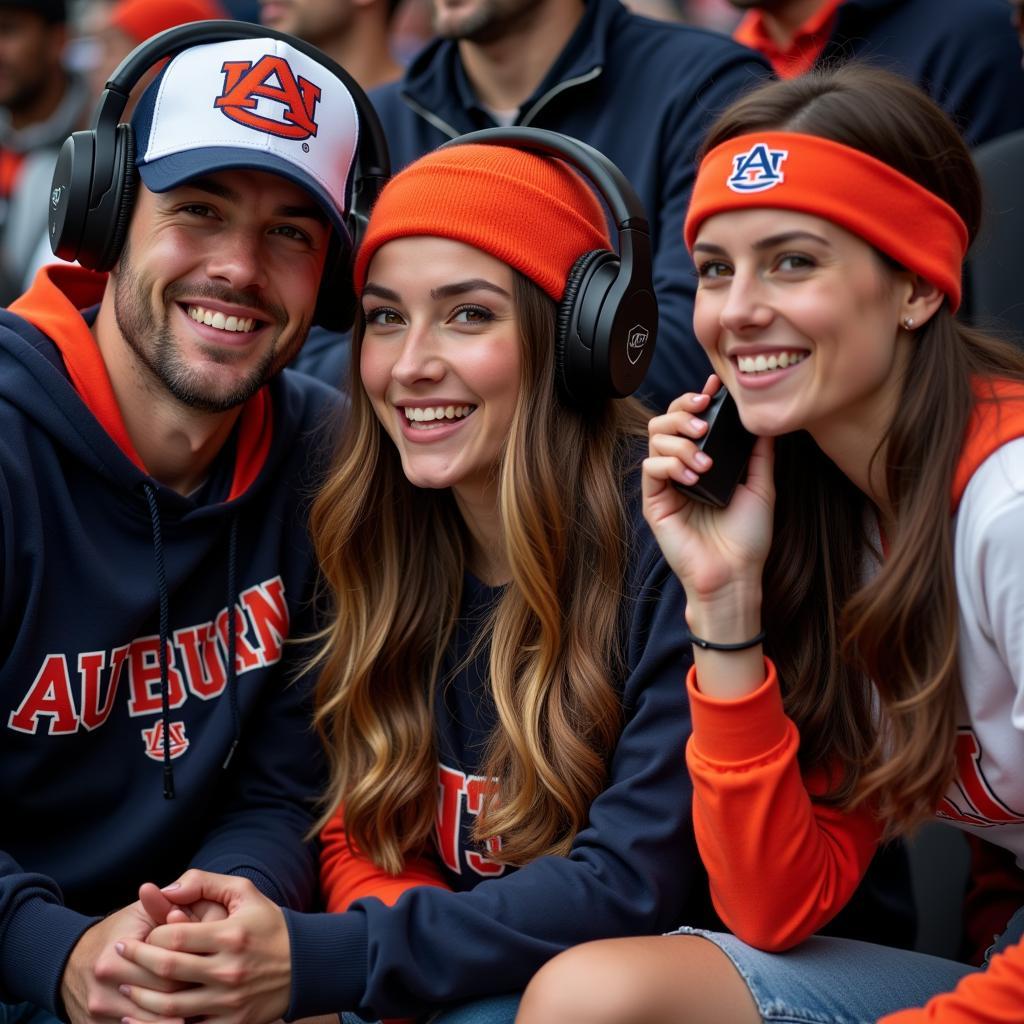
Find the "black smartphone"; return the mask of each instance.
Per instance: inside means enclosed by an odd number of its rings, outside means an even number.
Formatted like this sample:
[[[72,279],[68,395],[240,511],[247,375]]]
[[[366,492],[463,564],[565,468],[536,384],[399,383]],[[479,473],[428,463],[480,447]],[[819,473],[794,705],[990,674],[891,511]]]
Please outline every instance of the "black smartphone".
[[[724,387],[720,387],[703,413],[694,414],[708,422],[708,428],[701,439],[696,442],[698,449],[704,452],[713,460],[711,468],[702,474],[694,485],[684,485],[674,481],[675,486],[689,497],[718,508],[727,506],[746,469],[756,437],[743,427],[735,402]]]

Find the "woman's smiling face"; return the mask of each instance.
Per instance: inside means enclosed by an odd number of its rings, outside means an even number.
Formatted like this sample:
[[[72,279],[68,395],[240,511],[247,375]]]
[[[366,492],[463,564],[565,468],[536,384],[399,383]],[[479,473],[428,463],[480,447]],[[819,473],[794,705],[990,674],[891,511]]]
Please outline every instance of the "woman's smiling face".
[[[906,294],[898,285],[899,273],[888,268],[876,251],[861,238],[820,217],[781,209],[761,208],[720,213],[703,221],[692,250],[699,278],[694,321],[696,334],[722,380],[735,397],[745,426],[755,434],[773,436],[805,428],[815,435],[837,426],[865,423],[891,410],[910,351],[907,336],[899,330],[901,303]]]
[[[514,276],[510,266],[465,243],[432,236],[411,236],[387,242],[373,256],[361,298],[366,325],[360,355],[360,377],[377,416],[396,446],[409,482],[424,488],[452,488],[464,496],[476,499],[496,486],[497,469],[511,426],[520,388],[521,345],[519,321],[513,296]]]

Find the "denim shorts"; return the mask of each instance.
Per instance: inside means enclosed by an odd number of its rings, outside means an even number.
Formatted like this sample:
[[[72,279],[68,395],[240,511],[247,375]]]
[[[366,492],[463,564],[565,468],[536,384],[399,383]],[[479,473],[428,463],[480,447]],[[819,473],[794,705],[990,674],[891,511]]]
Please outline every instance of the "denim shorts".
[[[516,994],[498,996],[477,1000],[431,1013],[419,1019],[424,1024],[513,1024],[521,997]],[[343,1013],[341,1017],[341,1024],[364,1024],[362,1019],[353,1014]]]
[[[782,953],[767,953],[749,946],[731,934],[684,927],[671,934],[695,935],[713,942],[727,955],[748,986],[763,1020],[772,1024],[875,1024],[878,1018],[901,1009],[924,1005],[932,996],[953,989],[961,978],[982,969],[925,954],[840,938],[814,936],[793,949]],[[988,953],[989,957],[1024,938],[1024,908],[1020,909]]]

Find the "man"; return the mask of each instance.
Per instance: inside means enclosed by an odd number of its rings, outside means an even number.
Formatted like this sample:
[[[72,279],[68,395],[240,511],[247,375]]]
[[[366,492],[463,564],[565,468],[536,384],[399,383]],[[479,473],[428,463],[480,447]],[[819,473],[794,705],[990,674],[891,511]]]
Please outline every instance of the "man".
[[[382,120],[396,169],[459,134],[498,124],[530,125],[562,132],[594,146],[617,164],[638,192],[650,219],[654,254],[654,283],[659,305],[658,347],[642,393],[661,408],[685,390],[700,390],[710,368],[691,331],[695,274],[681,241],[681,229],[693,179],[697,149],[710,120],[735,97],[767,77],[767,68],[755,54],[714,33],[640,18],[613,0],[432,0],[436,39],[413,61],[403,81],[376,90],[372,96]]]
[[[37,242],[45,229],[49,184],[58,148],[69,132],[78,127],[89,96],[82,80],[66,72],[62,60],[66,37],[66,0],[0,0],[0,305],[5,305],[21,291],[24,269],[30,261]]]
[[[260,0],[260,24],[294,35],[316,46],[344,67],[365,90],[396,80],[402,74],[402,68],[392,55],[389,44],[389,23],[397,0]]]
[[[1006,0],[972,0],[968,3],[945,3],[940,0],[728,0],[735,7],[747,12],[734,33],[735,39],[766,54],[779,77],[794,77],[816,65],[854,58],[873,62],[902,74],[921,86],[944,108],[961,129],[966,141],[973,146],[1024,126],[1024,74],[1015,35],[1009,20]]]
[[[0,319],[0,733],[0,1021],[57,1013],[78,1023],[138,1016],[118,988],[142,977],[116,953],[120,940],[144,937],[165,915],[160,899],[134,902],[141,882],[167,882],[189,864],[249,880],[274,902],[298,909],[310,905],[316,887],[316,857],[304,840],[321,783],[318,745],[311,731],[308,678],[294,682],[304,651],[286,640],[310,634],[314,563],[302,520],[329,437],[318,435],[335,404],[330,389],[281,369],[302,343],[316,310],[328,247],[348,247],[344,195],[358,132],[351,94],[323,66],[285,43],[264,38],[193,46],[173,59],[143,97],[132,118],[140,179],[120,257],[108,277],[73,266],[49,267]],[[224,909],[200,904],[189,913],[206,921]]]

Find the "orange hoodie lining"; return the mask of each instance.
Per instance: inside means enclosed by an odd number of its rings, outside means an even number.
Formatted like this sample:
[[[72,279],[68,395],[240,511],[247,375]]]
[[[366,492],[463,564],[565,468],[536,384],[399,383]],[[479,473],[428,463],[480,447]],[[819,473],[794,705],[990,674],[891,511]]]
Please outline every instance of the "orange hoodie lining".
[[[106,276],[76,266],[53,265],[41,268],[27,292],[9,306],[10,311],[28,321],[54,342],[60,351],[74,387],[83,402],[129,460],[143,472],[149,472],[131,441],[98,346],[79,310],[100,302],[105,288]],[[243,407],[238,435],[238,444],[232,486],[227,501],[233,500],[243,494],[255,480],[267,457],[272,436],[272,409],[268,390],[264,387]]]
[[[836,12],[845,0],[826,0],[823,4],[796,29],[788,46],[780,46],[766,29],[763,12],[755,9],[747,12],[733,32],[733,39],[760,52],[768,59],[779,78],[797,77],[811,69],[829,41],[834,25]]]

